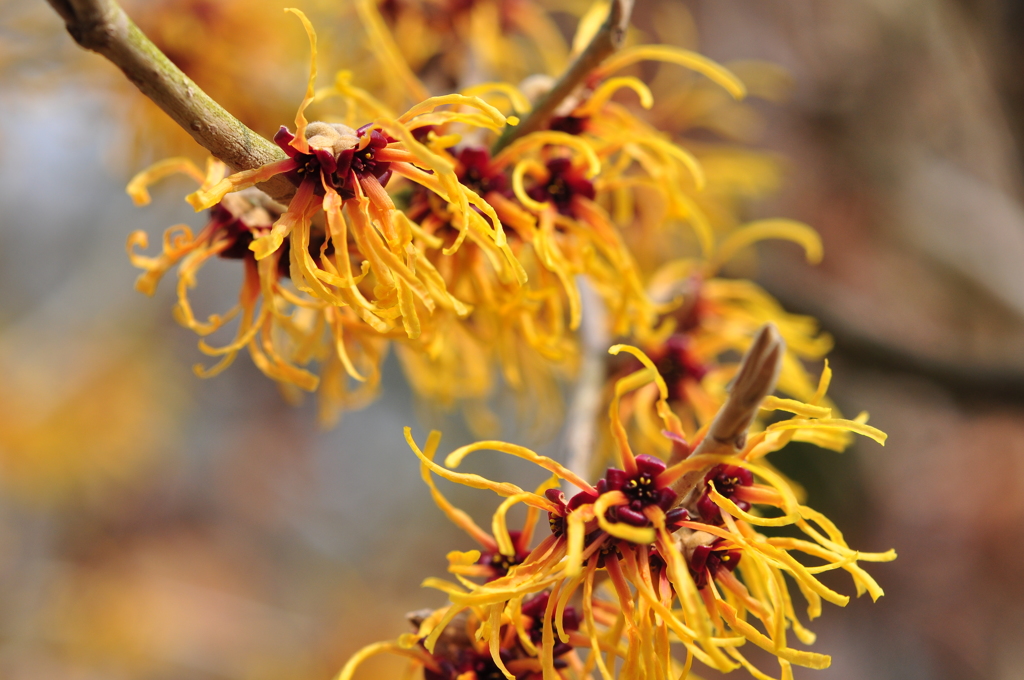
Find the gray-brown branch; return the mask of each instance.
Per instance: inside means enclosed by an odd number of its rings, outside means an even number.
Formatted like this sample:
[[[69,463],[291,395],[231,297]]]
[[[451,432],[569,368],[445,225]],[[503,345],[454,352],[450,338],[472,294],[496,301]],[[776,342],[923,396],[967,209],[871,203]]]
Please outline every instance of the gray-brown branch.
[[[253,169],[285,157],[284,153],[272,142],[251,130],[212,99],[162,53],[131,20],[115,0],[47,0],[65,21],[68,32],[81,47],[96,52],[117,66],[132,83],[214,156],[236,171]],[[286,201],[294,194],[295,186],[282,175],[259,186],[275,200]]]
[[[691,454],[735,454],[744,448],[748,431],[764,399],[774,390],[780,370],[785,349],[785,343],[775,326],[770,323],[763,326],[744,356],[727,399],[710,425],[706,436]],[[689,504],[691,493],[703,492],[697,486],[713,465],[703,469],[690,472],[676,481],[672,488],[679,496],[681,505]]]
[[[540,129],[546,124],[560,104],[575,92],[576,88],[585,80],[587,76],[607,58],[621,47],[630,21],[634,0],[612,0],[608,17],[586,47],[547,93],[540,98],[531,111],[517,126],[509,126],[493,146],[492,153],[496,154],[520,137]]]

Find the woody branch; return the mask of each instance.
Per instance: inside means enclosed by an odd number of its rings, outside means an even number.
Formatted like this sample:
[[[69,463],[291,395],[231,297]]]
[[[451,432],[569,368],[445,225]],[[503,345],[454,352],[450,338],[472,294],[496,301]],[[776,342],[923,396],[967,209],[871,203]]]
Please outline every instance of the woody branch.
[[[744,356],[727,399],[712,422],[705,437],[695,449],[692,455],[707,454],[735,454],[744,448],[748,431],[765,397],[773,392],[778,378],[785,349],[785,343],[775,326],[769,323],[762,327]],[[678,480],[672,488],[678,495],[681,504],[685,505],[690,501],[689,494],[703,492],[696,487],[713,466],[709,466],[703,469],[690,472]]]
[[[65,22],[68,32],[81,47],[96,52],[117,66],[140,91],[155,103],[198,143],[219,159],[236,171],[253,169],[285,157],[282,151],[272,142],[247,127],[210,97],[164,55],[131,20],[115,0],[47,0]],[[295,186],[281,175],[259,186],[275,200],[285,200],[294,194]]]
[[[492,148],[492,153],[496,154],[519,138],[542,128],[562,102],[574,93],[587,76],[607,58],[622,46],[630,20],[635,0],[612,0],[607,18],[598,31],[579,55],[545,95],[540,98],[531,111],[517,126],[508,127]]]
[[[272,142],[247,127],[210,97],[164,55],[131,20],[115,0],[46,0],[65,21],[69,33],[80,46],[100,54],[122,70],[125,76],[208,151],[236,171],[253,169],[284,158],[283,152]],[[495,152],[522,136],[542,127],[562,101],[570,96],[591,71],[622,45],[635,0],[612,0],[607,20],[566,71],[519,125],[508,128],[495,144]],[[295,187],[281,175],[259,186],[275,200],[283,201],[294,195]]]

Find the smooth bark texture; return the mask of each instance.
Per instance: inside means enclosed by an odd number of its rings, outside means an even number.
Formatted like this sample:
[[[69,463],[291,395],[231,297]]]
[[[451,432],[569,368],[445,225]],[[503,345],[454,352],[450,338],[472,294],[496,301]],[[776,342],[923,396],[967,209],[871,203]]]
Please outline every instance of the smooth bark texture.
[[[131,20],[115,0],[47,0],[65,21],[68,32],[81,47],[96,52],[121,69],[125,76],[208,151],[236,171],[253,169],[285,157],[284,153],[271,141],[251,130],[212,99],[162,53]],[[286,201],[295,193],[295,186],[281,175],[259,186],[277,201]]]
[[[540,98],[531,111],[516,127],[508,126],[492,148],[492,153],[496,154],[516,140],[543,127],[561,103],[568,98],[593,70],[622,46],[633,9],[634,0],[612,0],[608,17],[588,45],[546,94]]]
[[[733,454],[743,449],[746,442],[747,433],[763,401],[775,388],[785,350],[785,343],[775,326],[769,323],[762,327],[744,357],[726,401],[712,422],[705,437],[691,454]],[[672,488],[679,496],[679,505],[687,505],[691,499],[687,496],[696,491],[703,492],[700,482],[713,466],[691,472],[678,479]]]

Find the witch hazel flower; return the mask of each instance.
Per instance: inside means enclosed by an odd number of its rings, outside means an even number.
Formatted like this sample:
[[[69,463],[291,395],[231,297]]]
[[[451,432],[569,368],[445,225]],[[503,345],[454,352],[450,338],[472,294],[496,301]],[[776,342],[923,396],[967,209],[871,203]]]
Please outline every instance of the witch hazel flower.
[[[433,136],[428,147],[421,132],[428,129],[454,145],[464,130],[497,131],[514,122],[478,98],[456,94],[425,100],[402,115],[382,115],[356,129],[339,123],[308,122],[304,112],[314,98],[316,39],[312,28],[302,13],[295,11],[307,29],[313,53],[308,89],[296,116],[295,133],[283,127],[275,138],[287,157],[257,169],[226,175],[224,165],[212,160],[205,173],[185,159],[168,159],[143,172],[129,185],[129,193],[145,203],[147,186],[176,171],[193,177],[201,186],[187,198],[197,210],[209,210],[210,224],[195,238],[188,227],[176,227],[165,235],[163,252],[153,257],[137,252],[149,239],[138,231],[128,240],[131,262],[144,270],[137,287],[151,295],[159,279],[173,266],[179,265],[177,319],[202,336],[210,335],[232,320],[239,321],[233,342],[217,347],[202,341],[199,349],[221,360],[211,368],[196,368],[204,377],[222,371],[246,347],[260,369],[291,391],[318,391],[323,421],[332,422],[341,410],[367,403],[379,385],[379,367],[389,342],[404,341],[409,352],[438,355],[449,325],[462,325],[474,307],[451,293],[439,268],[469,239],[487,245],[495,280],[513,290],[525,283],[526,274],[511,250],[496,212],[457,174],[457,167]],[[241,260],[245,275],[238,306],[229,313],[196,320],[188,296],[200,268],[213,257]],[[436,258],[426,255],[431,236],[395,204],[387,188],[397,182],[420,187],[446,208],[455,237]],[[280,174],[295,184],[295,194],[283,205],[269,199],[253,186]]]
[[[312,44],[313,60],[306,95],[296,115],[294,134],[283,127],[275,138],[288,157],[253,170],[236,173],[189,196],[189,202],[198,210],[213,207],[229,194],[283,174],[297,184],[295,194],[269,232],[255,239],[250,246],[258,262],[279,253],[286,238],[291,242],[290,265],[298,289],[336,306],[352,306],[367,324],[386,334],[398,318],[409,338],[419,338],[423,323],[439,305],[465,316],[470,309],[448,293],[434,267],[412,244],[418,228],[395,204],[385,187],[396,176],[430,190],[448,205],[454,216],[453,224],[464,236],[452,247],[454,251],[470,231],[491,240],[502,255],[499,272],[505,281],[522,283],[526,276],[509,249],[502,225],[493,209],[482,198],[459,181],[452,162],[416,139],[416,130],[426,127],[441,128],[452,125],[497,131],[512,121],[477,97],[453,94],[427,99],[396,118],[383,117],[355,129],[339,123],[308,122],[304,112],[314,99],[316,39],[311,25],[299,11],[292,10],[303,22]],[[317,263],[308,253],[314,221],[323,213],[327,242],[334,246],[334,256],[324,254]],[[368,297],[359,284],[366,276],[373,276],[373,289]],[[350,245],[354,246],[364,271],[354,272]],[[437,109],[451,105],[470,111]]]
[[[161,252],[155,256],[144,255],[136,249],[148,247],[148,236],[141,230],[129,235],[127,246],[130,263],[143,271],[136,281],[136,289],[151,296],[168,271],[177,266],[177,301],[173,310],[175,320],[201,337],[199,350],[217,361],[211,365],[195,364],[194,373],[205,378],[217,375],[231,365],[239,353],[247,351],[258,368],[285,390],[300,390],[317,393],[321,422],[333,423],[342,410],[363,405],[376,395],[386,346],[379,334],[363,323],[351,308],[333,306],[321,300],[305,298],[293,290],[289,265],[291,242],[283,243],[281,256],[258,261],[249,245],[268,232],[286,209],[258,190],[249,189],[227,195],[209,210],[207,224],[197,235],[186,225],[173,226],[165,232]],[[243,272],[237,305],[226,312],[200,317],[194,311],[189,292],[198,286],[201,272],[213,258],[240,261]],[[148,187],[171,174],[186,174],[208,189],[220,181],[226,172],[223,163],[210,159],[204,172],[188,159],[172,157],[133,177],[127,191],[139,206],[150,202]],[[334,250],[322,237],[311,240],[306,254],[317,261]],[[221,345],[207,339],[232,322],[237,322],[232,340]],[[346,378],[353,375],[358,378],[354,389]]]
[[[746,352],[765,323],[773,324],[786,343],[775,390],[782,395],[836,414],[838,410],[825,393],[832,374],[825,360],[824,384],[810,375],[805,362],[821,361],[832,347],[832,339],[813,317],[789,313],[768,293],[749,280],[721,278],[717,269],[742,248],[769,238],[789,240],[802,246],[810,263],[820,262],[823,253],[820,238],[809,226],[785,220],[768,220],[741,226],[715,245],[712,259],[697,257],[671,261],[654,272],[646,285],[652,300],[676,300],[675,307],[661,317],[657,334],[637,342],[655,364],[668,386],[668,401],[680,421],[684,439],[691,438],[714,419],[728,395],[729,385],[740,365],[735,357]],[[654,408],[658,394],[655,383],[649,383],[624,397],[623,416],[630,434],[641,439],[646,450],[668,459],[676,443],[664,436]],[[817,429],[798,432],[793,438],[840,452],[854,441],[851,432],[841,429],[825,430]],[[641,365],[632,356],[613,362],[605,393],[610,396],[616,381]],[[605,441],[602,453],[614,447]]]
[[[667,386],[650,359],[636,348],[618,345],[611,352],[630,352],[644,368],[618,382],[610,412],[612,436],[618,447],[617,463],[593,486],[551,459],[510,443],[486,441],[459,448],[447,456],[444,467],[433,461],[440,435],[433,433],[422,451],[406,430],[406,437],[425,470],[454,482],[493,491],[506,498],[495,519],[496,526],[512,504],[523,503],[533,511],[547,511],[550,534],[505,575],[479,583],[460,578],[458,584],[430,578],[424,584],[444,591],[453,603],[422,642],[429,652],[460,613],[470,609],[486,617],[511,617],[534,593],[549,592],[556,601],[552,621],[545,620],[551,640],[568,641],[568,633],[559,628],[558,610],[581,597],[580,634],[589,639],[590,654],[584,663],[608,680],[617,675],[626,678],[661,678],[680,669],[669,654],[647,655],[644,640],[658,639],[684,647],[688,669],[694,660],[724,672],[743,667],[758,677],[766,677],[738,648],[747,641],[777,656],[783,678],[792,678],[792,664],[822,669],[830,664],[829,656],[792,647],[786,638],[789,630],[805,645],[815,638],[798,617],[786,580],[792,580],[807,601],[807,618],[819,616],[822,600],[845,606],[849,598],[822,584],[815,575],[837,568],[849,572],[858,591],[877,599],[883,591],[858,563],[892,560],[896,553],[865,553],[851,549],[831,521],[798,501],[788,482],[760,459],[801,431],[840,430],[857,433],[884,443],[885,435],[861,421],[832,418],[829,409],[768,396],[775,384],[784,347],[778,333],[769,325],[758,336],[739,369],[732,392],[716,418],[689,442],[677,442],[684,451],[672,465],[646,454],[634,455],[618,413],[621,397],[652,380],[659,390],[658,412],[668,436],[681,440],[679,425],[667,402]],[[553,487],[539,493],[454,470],[472,452],[491,449],[529,460],[580,490],[569,498]],[[761,432],[748,432],[759,407],[789,411],[797,417],[780,421]],[[795,526],[807,537],[802,539],[762,534],[763,527]],[[801,554],[821,561],[810,567],[794,556]]]

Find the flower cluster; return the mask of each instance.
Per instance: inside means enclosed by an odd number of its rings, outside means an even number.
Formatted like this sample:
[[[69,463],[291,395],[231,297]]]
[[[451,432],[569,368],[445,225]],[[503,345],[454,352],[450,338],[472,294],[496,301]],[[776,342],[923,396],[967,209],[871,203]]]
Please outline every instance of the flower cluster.
[[[583,87],[543,129],[522,136],[493,156],[483,142],[512,126],[532,107],[525,93],[508,83],[484,83],[455,94],[425,98],[401,115],[352,83],[352,73],[341,72],[331,88],[315,91],[316,37],[305,17],[298,10],[313,46],[313,66],[293,132],[283,126],[275,138],[286,157],[262,167],[229,175],[214,161],[204,173],[184,158],[165,160],[135,178],[128,189],[138,203],[148,200],[146,186],[173,172],[185,172],[201,185],[188,199],[197,210],[210,210],[210,223],[195,238],[186,226],[167,231],[162,254],[150,258],[134,251],[148,241],[141,231],[129,237],[131,261],[145,270],[136,287],[149,294],[169,267],[179,265],[176,319],[204,337],[238,317],[234,339],[219,348],[201,341],[202,352],[222,358],[212,368],[196,367],[200,375],[215,375],[246,347],[259,368],[289,391],[317,391],[322,419],[331,423],[342,410],[363,404],[376,393],[381,361],[394,344],[413,389],[431,405],[462,404],[471,423],[479,432],[495,429],[486,403],[496,387],[496,372],[532,407],[535,421],[560,422],[559,379],[572,374],[579,354],[575,334],[583,313],[578,279],[585,278],[607,307],[611,333],[635,338],[655,353],[675,331],[692,334],[706,364],[732,349],[744,350],[759,323],[772,319],[785,329],[794,347],[814,346],[801,356],[820,357],[818,338],[795,338],[802,332],[767,295],[729,289],[728,283],[708,278],[733,253],[761,237],[795,238],[806,245],[811,259],[820,247],[807,227],[755,224],[735,231],[719,243],[694,200],[707,182],[696,158],[611,99],[619,89],[633,89],[645,108],[653,104],[650,90],[637,78],[613,74],[644,59],[690,67],[736,98],[744,94],[744,85],[723,67],[684,49],[642,45],[624,50],[590,74]],[[667,210],[666,223],[681,219],[693,225],[704,252],[697,260],[664,262],[652,277],[635,259],[626,236],[647,229],[644,208],[653,190]],[[197,320],[187,298],[201,266],[212,257],[243,260],[244,278],[238,306],[230,313]],[[700,308],[722,313],[695,316],[696,324],[680,324],[681,309],[697,305],[674,289],[701,273]],[[308,122],[304,113],[311,102],[341,97],[345,123]],[[297,187],[287,205],[276,204],[253,187],[275,176],[285,176]],[[710,371],[708,393],[695,399],[704,416],[715,411],[724,395],[723,371]],[[788,362],[794,396],[806,396],[798,361]],[[647,235],[660,243],[673,240],[668,231]],[[370,31],[385,30],[366,11]],[[691,432],[705,419],[696,416]]]
[[[140,205],[150,202],[149,187],[172,174],[185,174],[199,186],[186,199],[207,221],[197,233],[184,224],[169,228],[156,255],[142,230],[129,235],[127,249],[141,292],[153,296],[160,281],[176,268],[175,319],[195,333],[212,364],[194,367],[200,377],[217,375],[243,352],[291,398],[315,391],[325,424],[376,397],[385,356],[393,347],[416,395],[434,407],[460,406],[474,431],[497,429],[488,403],[501,381],[517,392],[535,424],[561,426],[560,382],[589,360],[580,346],[612,343],[603,390],[610,427],[587,455],[606,470],[574,469],[519,445],[491,439],[464,446],[437,461],[440,433],[431,431],[422,447],[404,431],[436,506],[477,543],[477,549],[448,552],[448,575],[423,582],[449,598],[448,606],[409,615],[415,631],[357,652],[338,677],[350,680],[366,659],[385,652],[407,657],[426,680],[590,680],[687,678],[695,661],[722,672],[743,668],[759,679],[770,677],[743,653],[751,644],[777,657],[781,679],[793,678],[792,665],[827,668],[830,657],[795,647],[815,641],[804,622],[821,614],[822,600],[844,606],[850,599],[819,580],[820,573],[842,570],[851,575],[857,594],[883,595],[861,563],[893,560],[895,552],[860,552],[765,458],[795,440],[842,452],[858,434],[884,445],[886,435],[867,424],[867,414],[845,419],[826,396],[832,376],[827,361],[817,381],[806,366],[825,358],[832,342],[812,318],[789,314],[766,292],[749,281],[729,279],[727,266],[760,240],[781,239],[800,245],[811,264],[822,259],[822,244],[811,227],[781,218],[744,223],[741,201],[775,184],[774,165],[762,155],[681,136],[696,126],[733,141],[746,141],[752,112],[738,102],[764,85],[679,46],[630,44],[625,28],[633,2],[595,2],[581,17],[571,45],[533,0],[355,0],[352,6],[366,28],[373,65],[356,63],[317,90],[317,37],[306,15],[294,8],[311,45],[310,75],[292,127],[281,126],[273,139],[280,151],[269,163],[236,171],[211,158],[204,169],[188,158],[164,159],[130,180],[127,193]],[[237,261],[243,274],[237,305],[223,313],[197,314],[192,293],[205,266],[216,259]],[[534,490],[456,470],[467,456],[486,449],[536,464],[550,476]],[[503,496],[486,531],[441,492],[436,477]],[[241,2],[229,13],[194,7],[208,35],[229,32]],[[683,67],[701,84],[683,91],[667,90],[665,74]],[[655,92],[677,120],[656,126]],[[642,62],[655,62],[659,75],[649,83],[634,75]],[[306,111],[329,100],[340,107],[311,122]],[[513,530],[507,517],[525,507],[525,522]],[[599,338],[580,338],[591,315]],[[798,613],[791,587],[806,601],[806,618]],[[227,71],[213,66],[221,84],[233,82]]]
[[[850,599],[823,584],[816,575],[841,568],[851,575],[857,592],[877,599],[883,591],[858,563],[894,560],[895,552],[867,553],[850,548],[837,528],[825,516],[800,503],[791,485],[763,459],[799,434],[858,433],[884,444],[885,434],[865,424],[866,415],[852,421],[833,417],[829,408],[817,405],[827,389],[831,375],[825,370],[811,404],[772,396],[757,400],[762,410],[788,411],[794,416],[747,435],[750,413],[739,418],[742,435],[725,437],[757,369],[757,354],[773,343],[766,371],[776,373],[782,343],[766,328],[743,363],[733,393],[714,422],[687,444],[679,436],[679,422],[668,405],[669,388],[654,363],[639,349],[619,345],[610,351],[633,354],[643,368],[619,380],[610,414],[612,436],[617,444],[617,464],[592,485],[555,461],[517,445],[489,440],[454,450],[441,466],[434,460],[441,435],[434,431],[421,450],[406,429],[406,438],[421,462],[424,478],[441,510],[479,542],[485,550],[449,553],[450,571],[459,582],[430,578],[423,584],[444,591],[452,602],[403,644],[435,655],[448,630],[465,616],[491,625],[476,632],[481,647],[487,641],[494,666],[508,679],[526,677],[503,665],[507,655],[501,623],[521,621],[528,604],[547,598],[542,620],[527,619],[542,632],[533,654],[544,678],[567,677],[555,664],[560,649],[587,649],[581,672],[598,671],[603,678],[663,678],[687,673],[694,660],[723,672],[743,667],[759,678],[767,677],[740,650],[748,642],[777,656],[783,678],[792,678],[792,664],[820,669],[829,666],[829,656],[792,647],[787,632],[806,645],[815,640],[797,613],[788,585],[794,583],[807,603],[807,619],[820,615],[822,600],[844,606]],[[664,434],[686,451],[670,464],[651,454],[634,455],[619,413],[621,396],[649,382],[656,385]],[[552,473],[552,479],[532,493],[513,484],[455,471],[467,455],[480,450],[495,450],[528,460]],[[447,501],[432,482],[432,475],[506,497],[493,517],[493,537]],[[528,506],[526,523],[520,532],[509,531],[505,516],[519,502]],[[530,550],[528,546],[541,512],[547,514],[549,533]],[[556,486],[562,479],[579,489],[569,499]],[[795,527],[805,538],[775,533],[777,527]],[[675,643],[685,649],[685,662],[677,661],[670,650]],[[363,656],[356,657],[341,675],[348,678]],[[568,615],[571,605],[582,611],[582,618]],[[797,555],[819,561],[807,566]]]

